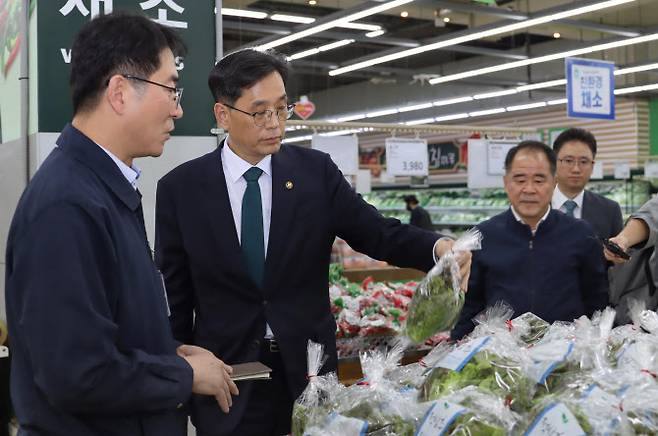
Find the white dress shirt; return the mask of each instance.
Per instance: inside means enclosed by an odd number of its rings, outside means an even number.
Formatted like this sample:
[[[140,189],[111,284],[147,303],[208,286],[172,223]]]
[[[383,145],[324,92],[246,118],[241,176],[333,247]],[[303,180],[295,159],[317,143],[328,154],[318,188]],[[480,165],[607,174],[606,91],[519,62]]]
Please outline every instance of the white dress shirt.
[[[582,210],[584,195],[584,190],[579,193],[575,198],[571,199],[561,192],[557,185],[553,193],[552,202],[552,207],[566,214],[566,208],[564,207],[564,203],[569,200],[573,200],[577,205],[573,212],[575,218],[582,219]]]
[[[123,175],[135,190],[137,189],[137,180],[141,174],[141,170],[134,165],[131,168],[108,150],[103,147],[99,144],[96,144],[113,160],[120,170]]]
[[[222,148],[221,153],[222,166],[226,182],[230,204],[238,239],[241,244],[241,213],[243,197],[247,187],[247,182],[243,176],[245,172],[254,166],[237,155],[228,145],[229,137],[227,137]],[[260,190],[263,219],[264,253],[267,253],[270,229],[272,200],[272,174],[271,155],[268,155],[255,166],[261,169],[263,172],[258,180]],[[266,324],[266,338],[272,338],[273,334],[270,325]]]
[[[534,236],[536,232],[539,227],[547,218],[551,210],[551,206],[550,208],[549,206],[547,211],[539,221],[534,229],[531,228],[532,235]],[[523,224],[527,224],[523,219],[515,210],[513,206],[511,206],[511,209],[514,216],[517,221]]]

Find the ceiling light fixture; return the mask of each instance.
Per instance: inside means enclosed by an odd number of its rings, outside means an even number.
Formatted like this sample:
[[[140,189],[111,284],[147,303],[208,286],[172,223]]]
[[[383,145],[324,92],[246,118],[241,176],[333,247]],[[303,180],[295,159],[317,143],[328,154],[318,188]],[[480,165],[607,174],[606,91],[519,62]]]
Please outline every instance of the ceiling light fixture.
[[[301,24],[309,24],[314,22],[316,18],[300,16],[284,14],[274,14],[270,16],[271,20],[277,21],[294,23]]]
[[[463,72],[430,79],[428,82],[433,85],[450,82],[463,79],[517,68],[566,58],[601,51],[643,43],[658,40],[658,33],[654,33],[648,35],[632,38],[571,50],[518,61],[511,62]]]
[[[561,34],[558,32],[554,32],[553,34],[553,38],[557,39],[561,38]]]
[[[309,5],[313,6],[317,4],[317,1],[315,0],[309,0],[308,3]]]
[[[261,51],[277,47],[288,43],[347,23],[358,20],[365,17],[377,14],[413,1],[414,0],[394,0],[380,5],[339,18],[300,31],[261,45],[255,48]]]
[[[330,71],[329,75],[334,76],[391,61],[438,49],[456,45],[475,40],[511,32],[582,14],[628,3],[637,0],[606,0],[575,8],[513,23],[448,39],[409,49],[365,61],[360,62]]]
[[[377,30],[375,31],[369,32],[365,34],[366,37],[371,38],[377,37],[382,35],[386,32],[383,30]]]
[[[400,14],[401,17],[403,18],[407,18],[409,15],[408,11],[402,11]]]
[[[221,8],[221,12],[223,16],[230,16],[246,18],[265,19],[268,15],[267,13],[240,9],[228,8]]]
[[[296,60],[326,51],[345,46],[356,41],[352,39],[347,39],[338,41],[315,48],[314,48],[297,53],[287,57],[287,60],[290,61]]]

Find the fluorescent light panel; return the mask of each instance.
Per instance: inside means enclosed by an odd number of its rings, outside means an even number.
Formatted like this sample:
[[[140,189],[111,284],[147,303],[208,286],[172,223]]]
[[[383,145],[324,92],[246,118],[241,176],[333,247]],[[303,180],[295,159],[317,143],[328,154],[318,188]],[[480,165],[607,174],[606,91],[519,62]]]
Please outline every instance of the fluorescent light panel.
[[[523,29],[565,18],[584,14],[590,12],[612,7],[631,2],[637,0],[607,0],[590,5],[571,9],[537,18],[525,20],[491,29],[457,37],[394,53],[365,61],[360,62],[330,71],[329,75],[334,76],[364,68],[434,50],[456,45],[475,40],[489,37]]]
[[[314,48],[297,53],[287,57],[287,60],[290,61],[296,60],[326,51],[344,46],[353,43],[354,41],[352,38],[347,40],[342,40],[338,41],[315,48]]]
[[[274,14],[270,16],[271,20],[277,21],[294,23],[301,24],[309,24],[314,22],[316,18],[310,17],[298,16],[294,15],[280,14]]]
[[[468,118],[470,114],[466,113],[460,113],[456,114],[448,115],[436,117],[434,120],[436,122],[441,122],[455,120],[459,119]]]
[[[377,30],[375,31],[369,32],[365,34],[366,37],[371,38],[377,37],[382,35],[386,32],[383,30]]]
[[[247,10],[230,8],[222,8],[221,11],[222,15],[239,17],[259,19],[264,19],[269,15],[264,12],[251,11]]]
[[[499,97],[508,95],[512,95],[518,93],[517,89],[508,89],[506,90],[498,91],[473,95],[473,99],[478,100]]]
[[[377,14],[413,1],[414,0],[394,0],[380,5],[339,18],[283,37],[257,47],[258,50],[265,50],[277,47],[302,38],[354,21],[358,20],[365,17]]]

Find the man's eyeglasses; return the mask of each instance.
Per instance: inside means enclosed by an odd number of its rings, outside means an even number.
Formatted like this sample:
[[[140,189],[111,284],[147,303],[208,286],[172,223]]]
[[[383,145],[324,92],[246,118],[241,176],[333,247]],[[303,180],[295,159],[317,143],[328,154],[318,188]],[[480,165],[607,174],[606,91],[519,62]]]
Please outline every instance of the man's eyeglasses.
[[[280,121],[284,121],[291,118],[294,110],[295,105],[288,105],[284,107],[276,109],[275,111],[270,110],[266,110],[257,112],[247,112],[232,106],[225,103],[221,103],[225,106],[231,109],[235,110],[244,114],[250,116],[254,119],[254,122],[257,127],[263,127],[271,120],[274,113]]]
[[[581,167],[587,167],[593,164],[595,162],[594,161],[587,158],[583,158],[577,159],[569,157],[566,158],[558,159],[558,161],[569,167],[573,167],[577,164]]]
[[[139,77],[131,75],[122,74],[122,76],[128,79],[133,80],[139,81],[159,86],[163,88],[167,89],[172,92],[173,98],[174,104],[175,102],[177,108],[180,107],[183,92],[183,88],[173,87],[156,82]]]

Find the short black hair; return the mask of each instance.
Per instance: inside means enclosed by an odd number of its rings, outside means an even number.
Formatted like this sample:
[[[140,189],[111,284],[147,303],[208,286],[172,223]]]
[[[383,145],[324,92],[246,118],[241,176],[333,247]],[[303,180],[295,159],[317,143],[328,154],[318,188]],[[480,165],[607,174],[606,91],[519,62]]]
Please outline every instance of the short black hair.
[[[597,151],[597,142],[593,134],[586,130],[579,128],[570,128],[560,133],[553,143],[553,149],[557,155],[562,146],[567,142],[576,140],[585,143],[589,147],[592,152],[592,155],[595,156]]]
[[[407,195],[403,197],[405,203],[419,204],[419,202],[416,196],[414,195]]]
[[[511,168],[514,159],[517,153],[524,150],[532,151],[545,154],[550,164],[550,170],[552,175],[556,174],[557,161],[556,154],[549,146],[539,141],[531,140],[525,140],[509,150],[505,158],[505,171],[508,172]]]
[[[275,71],[279,73],[285,85],[288,77],[288,63],[283,56],[271,50],[263,52],[253,49],[243,49],[230,54],[218,61],[211,71],[208,80],[208,84],[216,102],[220,102],[228,104],[234,104],[236,100],[240,98],[243,89],[249,88],[262,79]]]
[[[115,74],[128,74],[147,78],[160,68],[160,56],[163,50],[170,48],[175,56],[184,56],[186,52],[185,44],[175,31],[151,20],[143,15],[132,14],[124,12],[115,12],[97,17],[85,24],[77,34],[72,47],[70,82],[74,114],[84,110],[92,109],[96,106],[100,93],[107,85],[108,80]]]

